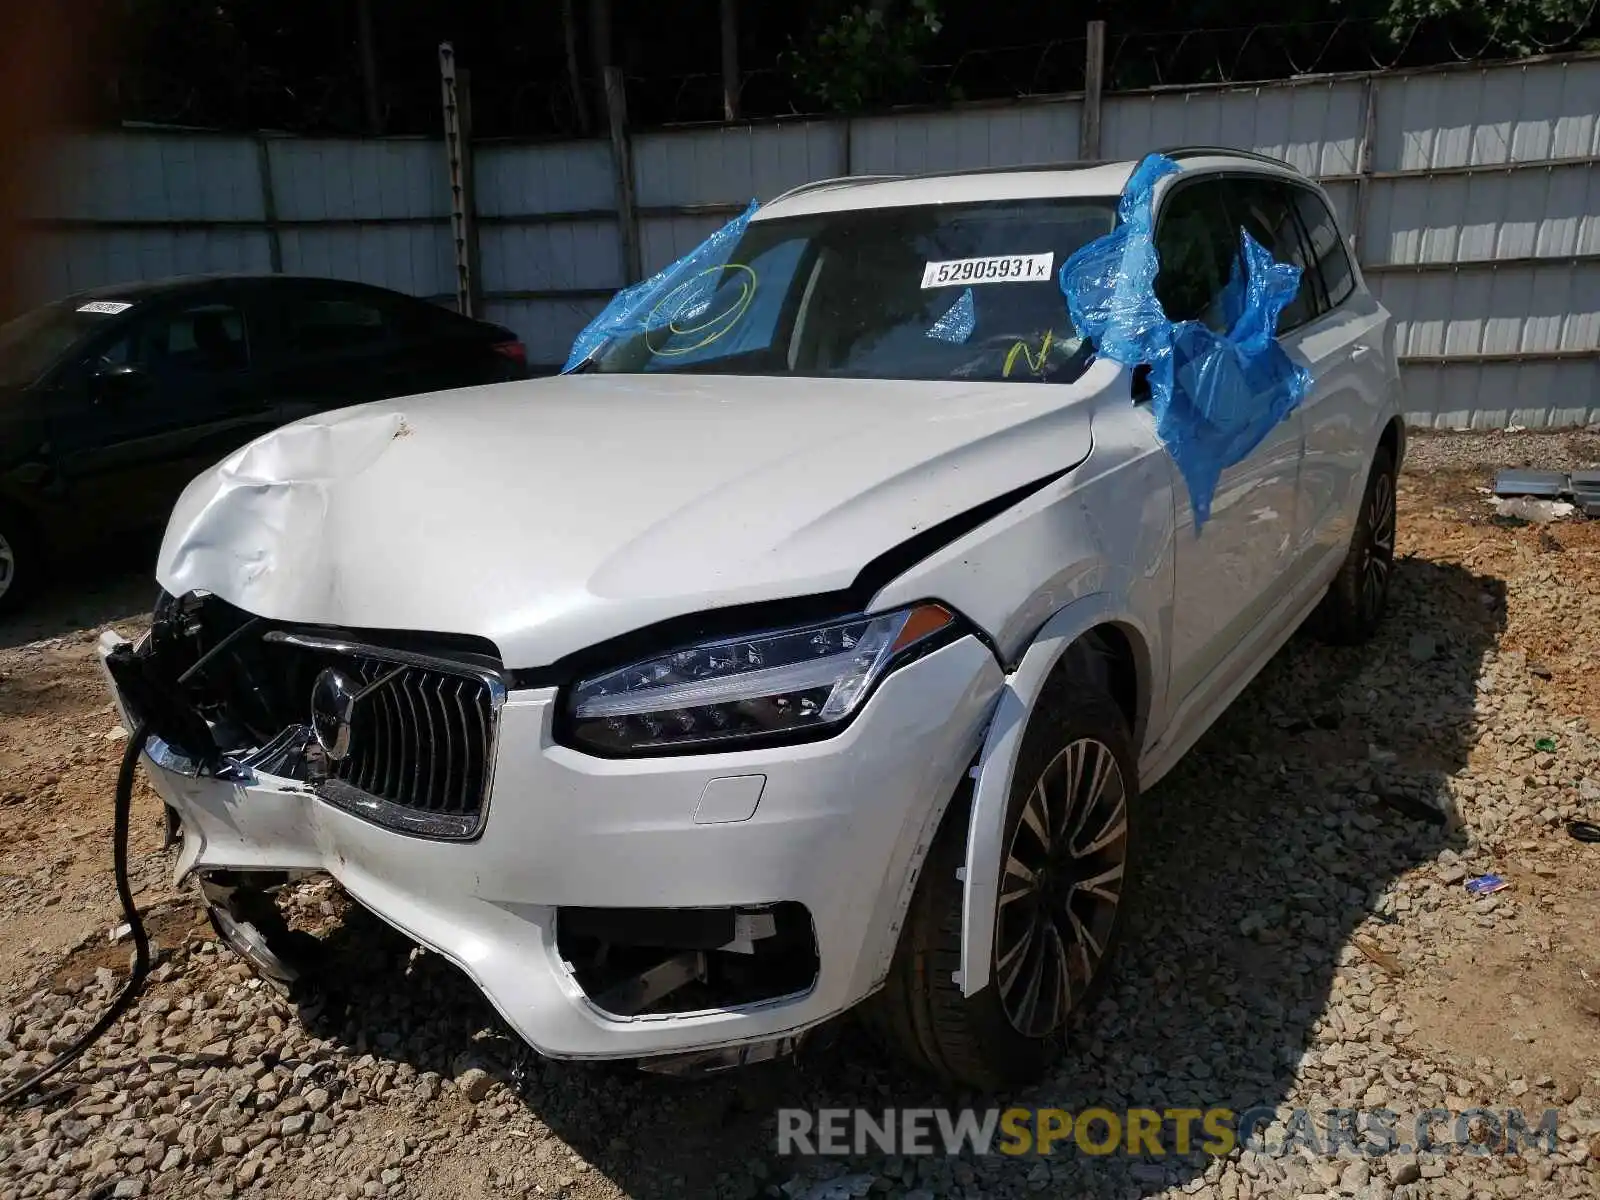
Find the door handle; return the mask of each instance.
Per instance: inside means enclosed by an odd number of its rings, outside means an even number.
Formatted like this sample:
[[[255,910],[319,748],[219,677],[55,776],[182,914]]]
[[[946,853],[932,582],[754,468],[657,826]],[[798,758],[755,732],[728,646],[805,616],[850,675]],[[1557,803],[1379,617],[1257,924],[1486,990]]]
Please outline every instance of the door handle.
[[[1351,353],[1352,360],[1356,360],[1361,359],[1372,353],[1373,347],[1366,344],[1357,344],[1353,349]]]

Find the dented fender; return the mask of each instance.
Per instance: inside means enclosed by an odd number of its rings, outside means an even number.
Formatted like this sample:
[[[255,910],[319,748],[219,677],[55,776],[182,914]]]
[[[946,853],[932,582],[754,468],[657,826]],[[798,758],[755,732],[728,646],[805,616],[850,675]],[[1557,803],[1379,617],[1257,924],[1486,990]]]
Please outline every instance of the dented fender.
[[[962,871],[963,909],[959,968],[953,978],[964,996],[972,996],[988,985],[990,980],[1006,811],[1027,723],[1050,676],[1070,646],[1094,627],[1111,623],[1126,626],[1151,646],[1150,631],[1110,593],[1101,592],[1083,597],[1058,611],[1042,628],[1002,687],[979,759]]]

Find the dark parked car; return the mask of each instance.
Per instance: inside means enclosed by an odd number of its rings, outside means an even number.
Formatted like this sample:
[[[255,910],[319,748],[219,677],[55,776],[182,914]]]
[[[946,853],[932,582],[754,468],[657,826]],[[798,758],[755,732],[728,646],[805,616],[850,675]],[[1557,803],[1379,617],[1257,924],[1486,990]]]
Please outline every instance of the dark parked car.
[[[193,476],[261,433],[311,413],[366,401],[526,377],[526,351],[514,332],[398,293],[358,283],[278,276],[231,276],[175,279],[109,287],[61,300],[0,325],[0,611],[15,605],[64,551],[165,520],[176,497]]]

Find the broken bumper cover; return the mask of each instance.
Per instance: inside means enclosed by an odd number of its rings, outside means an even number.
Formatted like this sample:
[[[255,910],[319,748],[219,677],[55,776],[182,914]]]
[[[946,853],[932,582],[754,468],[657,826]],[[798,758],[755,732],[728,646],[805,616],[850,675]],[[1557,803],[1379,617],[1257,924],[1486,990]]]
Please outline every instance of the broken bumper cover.
[[[849,728],[824,741],[744,752],[620,760],[594,758],[554,742],[555,691],[511,692],[501,710],[497,760],[483,833],[470,843],[429,840],[384,828],[326,802],[302,782],[257,774],[238,781],[193,774],[158,742],[146,749],[146,767],[156,790],[183,818],[184,843],[176,875],[223,870],[327,872],[356,900],[414,940],[451,960],[473,979],[511,1026],[540,1053],[559,1058],[642,1058],[769,1040],[818,1024],[875,990],[887,971],[915,875],[942,811],[976,754],[1002,678],[990,651],[968,636],[888,676]],[[562,906],[660,909],[766,905],[785,901],[802,903],[811,914],[820,966],[809,992],[740,1007],[621,1018],[602,1010],[587,996],[557,950],[556,917]],[[725,779],[764,775],[755,811],[742,820],[700,806],[723,793]],[[122,639],[106,633],[99,647],[101,662]]]

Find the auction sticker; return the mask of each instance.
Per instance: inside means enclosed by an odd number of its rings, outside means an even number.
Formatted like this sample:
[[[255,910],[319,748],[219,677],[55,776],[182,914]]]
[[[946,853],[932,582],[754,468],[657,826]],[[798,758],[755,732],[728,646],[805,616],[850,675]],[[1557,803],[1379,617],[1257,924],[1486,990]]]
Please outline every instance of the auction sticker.
[[[923,289],[945,286],[990,283],[1048,281],[1051,275],[1053,252],[1043,254],[996,256],[926,263],[921,285]]]
[[[132,307],[132,303],[115,301],[93,301],[79,306],[76,311],[82,313],[88,313],[110,315],[120,314]]]

